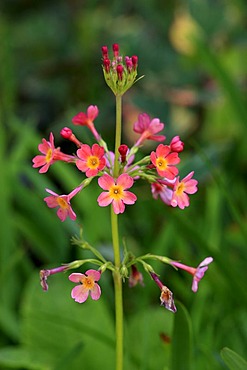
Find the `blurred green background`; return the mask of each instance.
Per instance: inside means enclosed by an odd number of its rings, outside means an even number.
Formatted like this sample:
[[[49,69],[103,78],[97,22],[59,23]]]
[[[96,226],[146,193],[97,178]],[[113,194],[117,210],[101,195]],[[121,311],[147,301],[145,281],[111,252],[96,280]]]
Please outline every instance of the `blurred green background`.
[[[164,1],[158,0],[92,1],[2,0],[0,19],[0,103],[0,169],[1,215],[0,236],[0,369],[97,369],[103,367],[114,370],[114,297],[110,272],[101,277],[102,296],[100,300],[79,305],[70,298],[71,283],[65,274],[49,278],[49,292],[43,293],[39,284],[39,270],[88,256],[70,243],[82,224],[86,240],[106,256],[112,259],[109,208],[98,208],[96,200],[100,192],[96,181],[72,200],[72,204],[78,216],[78,222],[60,222],[53,210],[47,208],[43,200],[46,187],[67,194],[81,181],[81,174],[72,166],[56,163],[45,176],[32,167],[32,158],[38,154],[37,146],[43,137],[48,139],[50,131],[55,132],[55,144],[70,154],[76,149],[60,138],[59,132],[64,125],[72,128],[71,118],[91,104],[97,104],[101,113],[94,124],[113,149],[114,116],[114,97],[104,81],[101,66],[101,46],[119,42],[123,55],[139,55],[139,75],[146,75],[124,97],[123,115],[124,121],[123,142],[131,146],[134,141],[132,127],[139,112],[145,112],[165,123],[165,131],[168,141],[176,134],[186,143],[180,166],[181,177],[194,169],[200,190],[191,199],[190,208],[183,210],[170,208],[152,198],[148,184],[139,181],[133,188],[138,197],[137,203],[120,216],[120,229],[128,248],[138,255],[149,253],[165,255],[196,267],[206,256],[212,255],[214,260],[195,295],[191,290],[191,276],[164,265],[152,264],[162,281],[173,291],[178,309],[176,316],[159,306],[159,290],[145,273],[145,287],[128,288],[127,281],[124,287],[124,306],[126,317],[126,369],[135,370],[199,370],[246,369],[244,362],[229,351],[221,352],[225,346],[247,358],[247,268],[247,204],[246,189],[247,155],[246,67],[247,53],[247,3],[243,0],[222,0]],[[75,127],[75,131],[81,141],[93,144],[93,139],[85,128]],[[155,148],[155,143],[150,143],[142,149],[145,155]]]

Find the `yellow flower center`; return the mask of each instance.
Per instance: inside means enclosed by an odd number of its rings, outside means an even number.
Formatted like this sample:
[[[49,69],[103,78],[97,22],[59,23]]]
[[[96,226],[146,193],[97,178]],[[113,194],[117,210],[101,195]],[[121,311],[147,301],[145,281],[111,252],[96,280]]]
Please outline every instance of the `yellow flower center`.
[[[179,182],[178,188],[177,186],[176,193],[177,195],[181,195],[184,191],[185,187],[183,182],[181,182],[180,184]]]
[[[99,160],[99,158],[95,156],[89,156],[89,158],[87,160],[87,166],[91,169],[97,169],[100,163]]]
[[[82,284],[86,287],[85,288],[89,290],[93,288],[95,284],[94,280],[92,278],[88,277],[83,277],[81,280]]]
[[[156,166],[157,166],[159,170],[163,171],[166,170],[167,166],[167,161],[166,159],[162,157],[158,157],[156,160]]]
[[[68,209],[69,207],[68,203],[62,198],[61,197],[57,197],[57,202],[59,206],[63,209]]]
[[[49,148],[46,154],[46,158],[45,156],[46,160],[46,162],[49,163],[51,161],[52,157],[52,150],[53,149]]]
[[[123,190],[122,186],[117,185],[113,185],[115,186],[112,186],[109,192],[110,192],[110,196],[113,198],[115,199],[113,200],[118,200],[122,199],[123,194]]]

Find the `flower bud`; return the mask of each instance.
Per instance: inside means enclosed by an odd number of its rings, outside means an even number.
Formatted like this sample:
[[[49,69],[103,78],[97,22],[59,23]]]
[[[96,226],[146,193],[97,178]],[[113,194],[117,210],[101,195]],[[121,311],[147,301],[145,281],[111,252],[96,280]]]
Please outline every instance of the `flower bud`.
[[[126,155],[128,151],[129,150],[127,145],[123,144],[119,146],[118,151],[120,155],[120,157],[121,163],[125,163],[126,161]]]
[[[114,43],[112,47],[113,53],[113,58],[109,58],[108,54],[108,50],[106,46],[102,46],[103,62],[102,64],[105,80],[107,84],[111,89],[115,95],[119,95],[122,96],[134,83],[136,79],[137,75],[137,64],[138,60],[137,56],[132,56],[131,58],[127,57],[124,59],[119,53],[119,45]]]
[[[184,145],[185,144],[181,141],[179,136],[175,136],[171,141],[170,144],[170,148],[172,152],[179,152],[183,151]]]

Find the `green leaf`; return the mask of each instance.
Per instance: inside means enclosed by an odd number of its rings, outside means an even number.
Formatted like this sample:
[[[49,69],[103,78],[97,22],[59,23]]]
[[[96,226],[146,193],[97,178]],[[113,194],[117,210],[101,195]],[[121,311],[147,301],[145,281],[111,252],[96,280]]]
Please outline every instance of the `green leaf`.
[[[128,325],[126,329],[126,351],[128,354],[128,358],[126,358],[126,369],[137,370],[141,369],[145,370],[162,369],[169,364],[170,344],[170,340],[172,329],[172,325],[174,317],[172,313],[157,305],[158,307],[146,309],[137,313],[129,318]]]
[[[44,370],[46,369],[42,366],[37,364],[35,359],[31,356],[29,351],[27,349],[20,347],[7,347],[0,349],[0,365],[5,367],[12,368],[21,368],[35,370]]]
[[[177,313],[175,314],[173,331],[172,338],[171,361],[171,370],[192,370],[192,334],[191,321],[187,310],[182,304],[177,302]]]
[[[226,347],[222,349],[220,353],[223,360],[230,370],[247,370],[247,363],[242,357],[232,350]]]

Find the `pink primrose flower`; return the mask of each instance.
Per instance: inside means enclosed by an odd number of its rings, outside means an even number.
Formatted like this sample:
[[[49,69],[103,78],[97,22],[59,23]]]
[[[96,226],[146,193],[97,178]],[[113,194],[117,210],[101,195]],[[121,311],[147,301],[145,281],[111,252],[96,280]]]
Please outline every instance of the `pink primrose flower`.
[[[171,202],[171,206],[176,207],[177,205],[180,209],[184,209],[184,208],[189,206],[189,198],[187,194],[192,194],[196,193],[198,189],[197,188],[198,181],[194,179],[192,179],[194,172],[195,171],[191,171],[183,180],[180,181],[178,176],[174,185],[174,189],[173,196]]]
[[[123,213],[125,209],[125,204],[134,204],[137,198],[136,195],[131,192],[126,190],[133,186],[134,179],[128,175],[124,173],[119,176],[115,182],[114,178],[107,174],[105,174],[98,179],[98,183],[101,188],[108,191],[106,192],[102,192],[99,196],[97,200],[99,205],[103,207],[107,206],[112,203],[114,213],[116,214]]]
[[[47,192],[51,194],[52,195],[45,198],[44,199],[44,200],[49,208],[54,208],[59,207],[57,214],[61,221],[65,221],[66,217],[70,217],[72,221],[76,219],[76,215],[72,208],[70,204],[70,200],[82,189],[82,185],[80,185],[71,192],[70,194],[66,195],[59,195],[49,189],[46,189]]]
[[[145,113],[143,113],[138,115],[138,121],[134,123],[134,131],[137,133],[141,134],[140,138],[138,140],[135,145],[135,146],[139,146],[146,140],[152,140],[160,142],[160,141],[164,141],[166,137],[163,135],[154,135],[163,130],[164,126],[164,124],[160,122],[161,121],[157,118],[151,119],[149,115]]]
[[[81,112],[80,112],[75,116],[72,119],[73,124],[77,125],[86,126],[90,129],[94,136],[97,141],[98,141],[100,140],[100,136],[95,128],[94,123],[93,121],[97,118],[99,111],[98,107],[96,106],[90,105],[87,109],[87,113]]]
[[[33,167],[36,168],[41,167],[39,171],[39,173],[43,173],[47,172],[51,164],[52,164],[57,160],[59,159],[59,154],[60,150],[59,148],[55,148],[54,143],[54,137],[52,133],[50,133],[49,140],[49,141],[43,138],[42,143],[38,145],[38,147],[39,151],[44,155],[38,155],[33,158]]]
[[[92,269],[89,270],[84,273],[86,274],[77,273],[73,273],[69,275],[69,280],[75,283],[79,283],[81,284],[77,285],[72,289],[71,296],[76,302],[81,303],[85,302],[87,299],[90,292],[91,297],[93,300],[97,300],[100,298],[101,294],[101,289],[99,285],[95,282],[99,281],[101,274],[100,272]]]
[[[100,146],[97,144],[93,144],[92,148],[91,149],[89,145],[85,144],[84,144],[77,150],[77,154],[79,158],[76,162],[76,164],[77,168],[83,172],[86,172],[86,177],[91,177],[97,175],[99,171],[100,171],[105,167],[106,163],[106,161],[104,157],[104,148]]]
[[[175,261],[171,261],[171,265],[184,270],[191,274],[193,276],[192,289],[193,292],[197,292],[198,288],[198,284],[203,277],[208,268],[208,265],[213,262],[213,258],[211,257],[207,257],[201,262],[197,268],[190,267],[188,266]]]
[[[161,144],[160,143],[156,149],[156,152],[153,151],[150,156],[151,161],[156,168],[157,172],[158,172],[159,176],[164,177],[170,180],[173,180],[178,173],[178,169],[174,166],[180,162],[180,159],[177,152],[171,152],[169,146]]]

